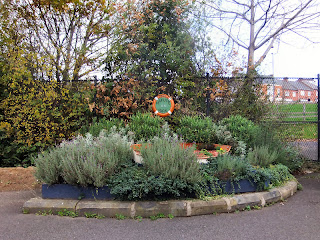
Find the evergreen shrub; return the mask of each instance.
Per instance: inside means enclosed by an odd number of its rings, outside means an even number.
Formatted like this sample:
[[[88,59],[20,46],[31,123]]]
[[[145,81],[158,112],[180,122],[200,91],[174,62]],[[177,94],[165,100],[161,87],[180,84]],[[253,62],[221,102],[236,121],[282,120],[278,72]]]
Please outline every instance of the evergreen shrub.
[[[84,98],[81,94],[84,88],[79,90],[79,92],[73,92],[71,86],[62,86],[56,82],[42,82],[33,80],[27,77],[19,79],[11,79],[7,89],[8,94],[0,103],[0,111],[4,114],[0,120],[1,142],[1,147],[3,151],[0,152],[0,166],[18,166],[20,165],[27,166],[31,164],[31,154],[60,142],[64,139],[69,139],[73,137],[77,131],[90,117]]]
[[[88,133],[89,133],[95,137],[98,137],[101,131],[102,130],[106,130],[104,131],[109,132],[111,128],[115,126],[118,129],[125,127],[124,123],[122,119],[112,118],[109,119],[103,118],[100,119],[94,118],[92,124],[85,126],[81,127],[80,131],[80,134],[84,135]]]
[[[78,136],[71,141],[65,141],[55,148],[51,148],[47,151],[39,153],[38,156],[34,160],[36,167],[36,171],[35,176],[41,181],[48,184],[66,183],[75,185],[88,186],[92,185],[96,187],[101,187],[105,185],[107,181],[120,167],[133,159],[132,151],[130,148],[131,143],[128,140],[126,136],[122,136],[120,133],[112,132],[107,135],[103,130],[97,139],[88,133],[86,137]]]
[[[212,144],[216,143],[215,140],[215,134],[216,126],[213,122],[211,118],[207,117],[201,118],[203,117],[197,116],[186,116],[180,119],[179,127],[176,129],[176,133],[185,141],[189,143],[195,142],[196,143],[207,143]]]
[[[163,176],[166,178],[174,180],[178,178],[188,183],[194,184],[194,183],[198,182],[201,177],[200,170],[199,172],[200,167],[195,153],[194,152],[195,148],[193,147],[184,149],[180,146],[182,142],[177,139],[179,138],[170,137],[166,137],[164,136],[160,138],[155,138],[151,143],[151,145],[146,145],[145,148],[142,144],[141,150],[141,154],[143,158],[143,163],[146,169],[152,174],[156,176]]]
[[[230,116],[227,118],[225,118],[219,122],[219,126],[220,125],[226,126],[227,130],[231,132],[232,136],[238,140],[243,141],[249,147],[253,147],[254,145],[254,138],[257,133],[258,127],[257,125],[256,125],[251,121],[239,115],[234,115],[236,116]]]
[[[279,157],[279,153],[276,151],[271,151],[267,145],[263,145],[265,146],[260,146],[254,147],[254,149],[248,152],[247,157],[248,161],[253,165],[263,167],[267,167],[271,164],[275,162]]]
[[[165,123],[165,121],[160,117],[152,115],[154,114],[148,113],[138,113],[136,114],[131,116],[130,120],[128,124],[128,130],[134,133],[134,138],[135,142],[141,142],[150,140],[155,137],[158,136],[159,138],[163,132],[163,127]]]
[[[124,168],[118,173],[112,176],[109,181],[108,184],[111,190],[111,193],[115,195],[122,200],[150,200],[173,199],[191,197],[196,197],[196,184],[192,184],[188,183],[182,179],[178,178],[173,179],[165,177],[163,174],[159,175],[155,175],[150,173],[145,167],[141,166],[134,165],[129,167]]]

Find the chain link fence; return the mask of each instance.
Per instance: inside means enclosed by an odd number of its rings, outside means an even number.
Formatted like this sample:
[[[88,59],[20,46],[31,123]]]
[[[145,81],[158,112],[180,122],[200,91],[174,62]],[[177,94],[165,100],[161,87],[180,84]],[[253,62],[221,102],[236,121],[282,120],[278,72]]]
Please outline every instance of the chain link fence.
[[[261,85],[262,94],[267,97],[270,103],[270,112],[267,119],[272,120],[278,132],[280,138],[284,141],[296,146],[307,160],[320,161],[318,151],[319,147],[318,134],[318,96],[319,92],[318,88],[320,75],[318,78],[279,78],[264,76],[255,80]],[[229,87],[237,88],[238,78],[222,77],[210,77],[208,73],[207,76],[199,79],[194,82],[201,85],[204,90],[207,85],[205,104],[206,112],[207,116],[212,115],[212,106],[210,109],[210,95],[212,92],[210,88],[212,84],[222,79]],[[104,82],[104,80],[99,80],[96,78],[86,80],[96,85],[100,82]]]
[[[271,111],[269,116],[276,124],[279,136],[285,141],[297,147],[302,155],[308,160],[319,161],[318,152],[318,90],[319,78],[267,78],[262,80],[262,89],[269,99],[271,103]]]

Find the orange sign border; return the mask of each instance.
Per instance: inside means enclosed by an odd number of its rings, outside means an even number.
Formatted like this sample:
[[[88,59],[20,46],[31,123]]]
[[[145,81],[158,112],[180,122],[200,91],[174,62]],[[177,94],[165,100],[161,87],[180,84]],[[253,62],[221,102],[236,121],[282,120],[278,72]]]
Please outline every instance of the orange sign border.
[[[155,114],[156,115],[162,117],[166,117],[172,114],[174,110],[175,104],[172,98],[169,96],[165,94],[160,94],[154,98],[152,105],[152,109]],[[171,105],[170,110],[166,113],[161,113],[157,111],[156,107],[156,103],[159,98],[166,98],[170,100]]]

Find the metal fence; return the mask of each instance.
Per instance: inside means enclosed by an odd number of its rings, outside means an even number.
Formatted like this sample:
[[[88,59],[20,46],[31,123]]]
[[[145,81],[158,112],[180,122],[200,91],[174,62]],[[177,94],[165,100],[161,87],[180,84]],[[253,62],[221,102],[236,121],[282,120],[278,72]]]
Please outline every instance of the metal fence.
[[[320,75],[316,78],[271,78],[263,80],[263,88],[271,103],[271,112],[269,118],[271,119],[277,124],[279,136],[284,140],[297,147],[300,151],[300,152],[307,160],[320,161],[319,156],[319,107],[318,103],[319,87],[319,81]]]
[[[320,143],[318,134],[320,125],[318,100],[320,75],[316,78],[275,78],[271,76],[258,77],[256,80],[261,86],[261,90],[264,96],[268,98],[271,106],[271,110],[269,115],[269,119],[272,120],[277,128],[280,138],[299,148],[301,153],[307,160],[320,161],[319,147]],[[213,83],[223,79],[230,87],[236,88],[239,81],[241,82],[242,77],[238,78],[222,77],[210,77],[208,73],[205,77],[199,78],[196,82],[201,84],[204,88],[209,87],[213,87]],[[206,115],[210,116],[210,90],[207,90],[206,107]],[[88,79],[85,81],[96,84],[105,80],[92,79]],[[80,80],[79,82],[84,82]]]

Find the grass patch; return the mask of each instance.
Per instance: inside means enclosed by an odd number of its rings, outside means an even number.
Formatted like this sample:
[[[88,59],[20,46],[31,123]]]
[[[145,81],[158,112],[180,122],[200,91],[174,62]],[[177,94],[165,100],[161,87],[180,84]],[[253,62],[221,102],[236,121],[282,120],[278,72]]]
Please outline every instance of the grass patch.
[[[282,121],[292,121],[290,122],[297,121],[317,121],[317,104],[315,103],[296,103],[294,104],[276,104],[272,105],[273,113],[274,116],[278,116]],[[304,115],[303,112],[305,112],[306,113]],[[304,110],[305,107],[305,111]]]
[[[280,113],[284,113],[299,112],[303,112],[304,104],[305,103],[296,103],[294,104],[274,104],[273,107],[274,110],[279,112]],[[306,103],[305,106],[306,112],[317,112],[317,104],[315,103]]]
[[[317,124],[315,123],[301,123],[297,124],[281,124],[277,130],[279,135],[282,139],[287,141],[291,141],[299,139],[316,139],[317,137]]]

